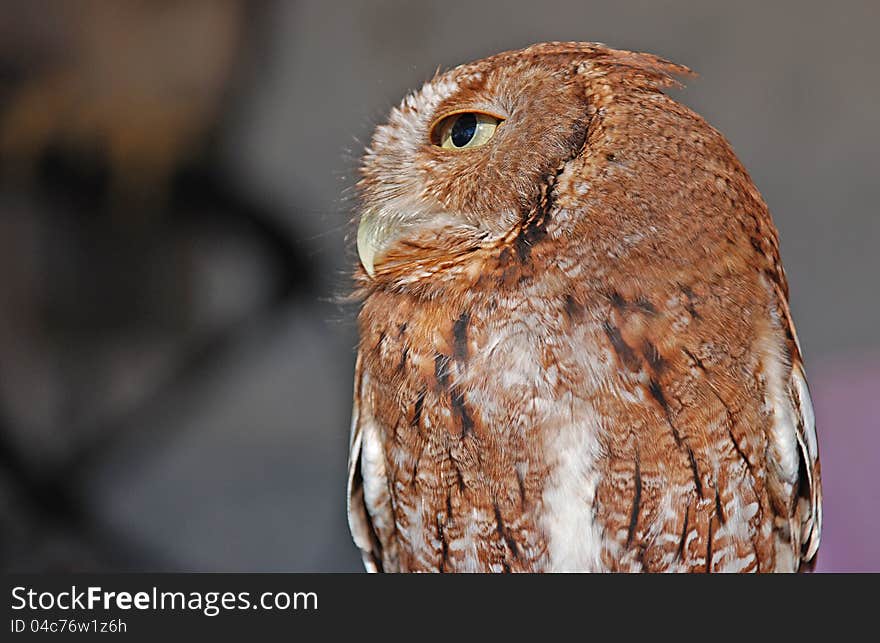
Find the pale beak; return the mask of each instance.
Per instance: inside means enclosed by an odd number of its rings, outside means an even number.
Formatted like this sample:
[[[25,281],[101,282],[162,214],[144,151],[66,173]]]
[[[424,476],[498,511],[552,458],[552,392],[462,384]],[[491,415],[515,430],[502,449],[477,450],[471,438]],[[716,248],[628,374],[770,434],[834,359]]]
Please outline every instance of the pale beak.
[[[386,248],[394,230],[387,223],[389,217],[383,217],[372,211],[368,210],[362,214],[359,224],[357,236],[357,248],[361,263],[369,276],[373,277],[375,273],[375,262],[380,258],[381,254]]]

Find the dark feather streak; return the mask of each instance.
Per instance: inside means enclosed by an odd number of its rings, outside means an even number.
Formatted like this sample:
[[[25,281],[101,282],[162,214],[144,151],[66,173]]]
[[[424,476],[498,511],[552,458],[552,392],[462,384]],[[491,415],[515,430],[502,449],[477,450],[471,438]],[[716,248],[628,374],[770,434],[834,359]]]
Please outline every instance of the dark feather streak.
[[[468,358],[468,327],[470,320],[470,314],[464,311],[453,323],[453,355],[456,360],[460,362],[465,362]]]
[[[435,356],[434,367],[434,376],[440,388],[447,389],[449,385],[449,368],[448,368],[450,359],[449,356],[442,354],[438,354]]]
[[[662,373],[666,367],[666,362],[655,345],[650,340],[645,339],[643,343],[643,354],[650,368],[658,375]]]
[[[465,402],[464,397],[461,392],[456,391],[451,394],[451,400],[453,409],[459,417],[462,429],[462,436],[467,436],[474,430],[474,423],[469,410]]]
[[[418,428],[420,427],[420,423],[425,395],[426,393],[423,388],[418,395],[414,404],[413,417],[412,415],[411,424],[412,426]]]
[[[636,453],[634,476],[634,482],[635,488],[626,544],[627,548],[631,545],[634,537],[637,525],[640,508],[641,495],[642,491],[642,483],[640,467],[640,459]]]
[[[723,506],[721,502],[719,492],[717,488],[717,484],[716,482],[715,495],[715,512],[720,524],[724,524],[726,522],[726,518],[723,510]]]
[[[640,370],[640,361],[631,347],[623,340],[620,329],[609,321],[605,321],[603,325],[604,330],[615,352],[625,367],[634,372]]]
[[[493,507],[496,521],[496,528],[498,533],[507,545],[510,550],[511,554],[514,559],[518,559],[519,555],[517,543],[511,536],[505,527],[501,513],[497,503],[493,503]],[[508,565],[504,571],[510,571]],[[504,565],[507,565],[505,561]]]
[[[687,450],[690,465],[693,475],[696,490],[699,497],[703,497],[703,489],[700,474],[697,465],[694,453],[689,446]]]
[[[690,508],[688,505],[685,512],[680,540],[677,552],[677,556],[679,560],[684,560],[684,556],[686,540],[688,534],[689,520],[689,514]]]

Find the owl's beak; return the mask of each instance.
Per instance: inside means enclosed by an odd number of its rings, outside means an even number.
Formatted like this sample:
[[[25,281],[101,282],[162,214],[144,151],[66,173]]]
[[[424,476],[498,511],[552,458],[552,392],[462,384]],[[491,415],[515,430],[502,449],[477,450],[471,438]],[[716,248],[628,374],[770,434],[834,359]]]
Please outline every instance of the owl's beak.
[[[368,210],[362,213],[358,228],[357,241],[357,247],[360,261],[369,276],[373,277],[375,273],[375,265],[388,244],[394,232],[393,227],[388,225],[388,217],[383,217],[372,211]]]

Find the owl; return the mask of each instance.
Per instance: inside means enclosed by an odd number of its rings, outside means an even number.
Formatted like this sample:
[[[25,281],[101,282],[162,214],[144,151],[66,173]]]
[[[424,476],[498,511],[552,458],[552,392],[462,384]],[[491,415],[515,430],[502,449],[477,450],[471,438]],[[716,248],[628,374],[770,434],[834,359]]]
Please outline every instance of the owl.
[[[361,301],[348,482],[348,523],[368,570],[391,572],[791,572],[810,568],[820,543],[821,487],[815,423],[773,222],[761,196],[724,137],[696,114],[663,93],[690,70],[649,54],[618,51],[593,43],[547,43],[493,56],[438,75],[404,100],[377,129],[363,159],[359,190],[357,293]]]

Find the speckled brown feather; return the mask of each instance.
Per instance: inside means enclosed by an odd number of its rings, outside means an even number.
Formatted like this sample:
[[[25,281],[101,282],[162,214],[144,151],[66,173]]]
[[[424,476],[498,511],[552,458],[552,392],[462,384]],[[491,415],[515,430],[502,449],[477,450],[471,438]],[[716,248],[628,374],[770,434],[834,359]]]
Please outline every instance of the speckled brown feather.
[[[349,507],[353,533],[369,567],[391,571],[794,571],[815,557],[821,523],[819,469],[811,409],[789,310],[776,233],[765,204],[724,138],[695,114],[661,93],[683,69],[650,55],[619,52],[590,43],[551,43],[488,58],[437,77],[394,112],[388,125],[380,127],[366,156],[360,188],[364,210],[379,209],[399,219],[401,232],[383,254],[373,277],[357,272],[362,300]],[[449,111],[465,108],[502,110],[507,119],[487,146],[463,153],[433,147],[423,127]]]

